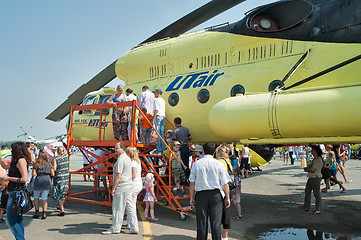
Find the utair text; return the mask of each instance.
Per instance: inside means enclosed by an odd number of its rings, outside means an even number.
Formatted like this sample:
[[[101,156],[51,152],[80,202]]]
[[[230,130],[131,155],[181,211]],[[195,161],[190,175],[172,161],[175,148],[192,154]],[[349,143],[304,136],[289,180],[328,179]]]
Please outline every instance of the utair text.
[[[214,69],[213,73],[209,74],[209,71],[191,74],[184,76],[179,76],[174,79],[166,89],[165,91],[172,91],[179,90],[182,86],[182,89],[188,89],[191,87],[195,88],[200,87],[212,86],[215,83],[216,79],[225,74],[224,73],[224,72],[220,73],[216,73],[219,71]]]

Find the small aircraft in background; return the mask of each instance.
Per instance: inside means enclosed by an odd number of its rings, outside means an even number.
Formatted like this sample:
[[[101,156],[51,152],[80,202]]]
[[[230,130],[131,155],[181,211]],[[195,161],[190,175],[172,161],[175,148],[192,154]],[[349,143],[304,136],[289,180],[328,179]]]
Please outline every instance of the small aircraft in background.
[[[291,0],[279,1],[252,9],[240,21],[185,34],[189,30],[224,11],[242,2],[242,0],[213,0],[185,16],[147,39],[112,63],[87,83],[83,85],[46,118],[57,122],[69,113],[70,105],[79,105],[88,92],[98,90],[116,77],[123,80],[128,88],[139,94],[143,85],[148,85],[150,89],[160,88],[164,90],[163,98],[167,101],[166,112],[168,118],[181,117],[184,125],[191,130],[194,142],[239,142],[256,145],[268,153],[273,153],[272,145],[288,144],[361,142],[361,111],[357,111],[361,96],[360,66],[361,52],[361,1],[353,0]]]

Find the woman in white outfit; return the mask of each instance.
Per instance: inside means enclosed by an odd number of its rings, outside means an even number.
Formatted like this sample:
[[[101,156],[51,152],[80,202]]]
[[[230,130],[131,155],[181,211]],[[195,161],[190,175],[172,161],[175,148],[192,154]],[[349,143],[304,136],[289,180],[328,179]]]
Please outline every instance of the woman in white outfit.
[[[242,170],[241,173],[242,173],[242,177],[248,177],[248,173],[250,169],[249,169],[250,151],[248,147],[248,144],[245,144],[242,150],[241,157],[241,161],[240,165]]]
[[[141,165],[140,160],[138,154],[137,148],[131,146],[126,149],[126,153],[130,158],[132,161],[132,195],[131,199],[127,203],[127,218],[128,226],[130,229],[130,233],[138,233],[139,231],[136,206],[137,198],[137,197],[143,187],[141,176]]]

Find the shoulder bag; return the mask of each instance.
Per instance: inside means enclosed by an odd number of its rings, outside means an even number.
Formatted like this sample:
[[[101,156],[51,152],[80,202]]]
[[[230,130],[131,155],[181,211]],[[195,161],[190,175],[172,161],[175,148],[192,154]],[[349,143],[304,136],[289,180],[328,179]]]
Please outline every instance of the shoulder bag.
[[[229,162],[225,159],[223,158],[222,160],[226,163],[227,167],[227,171],[231,180],[228,184],[229,185],[229,189],[232,190],[235,188],[236,188],[236,184],[232,169],[232,167]]]
[[[30,194],[26,188],[27,187],[23,187],[23,189],[20,185],[20,179],[18,179],[17,184],[17,186],[15,190],[16,194],[14,197],[14,198],[11,210],[11,214],[14,216],[18,216],[23,214],[29,211],[33,208],[33,202],[32,202]]]

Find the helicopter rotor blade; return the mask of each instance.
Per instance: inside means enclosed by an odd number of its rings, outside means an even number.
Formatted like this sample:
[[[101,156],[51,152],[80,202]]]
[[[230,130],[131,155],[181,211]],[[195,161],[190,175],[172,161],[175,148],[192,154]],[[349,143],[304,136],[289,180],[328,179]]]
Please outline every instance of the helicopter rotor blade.
[[[177,36],[191,29],[221,13],[247,0],[212,0],[204,5],[183,17],[168,26],[142,42],[141,44],[163,38]],[[85,95],[88,93],[99,89],[111,81],[116,77],[115,70],[115,66],[116,60],[108,66],[89,81],[80,87],[68,97],[69,98],[65,101],[46,117],[46,119],[57,122],[61,120],[69,114],[71,104],[72,105],[79,105],[82,101]]]
[[[153,41],[168,37],[175,37],[188,31],[210,19],[227,10],[247,0],[213,0],[202,6],[171,24],[147,39],[140,44],[142,44]]]
[[[46,117],[46,119],[54,121],[59,121],[69,114],[71,104],[72,105],[79,105],[82,101],[85,95],[92,91],[98,90],[99,89],[111,81],[116,77],[115,70],[115,61],[109,65],[89,81],[85,84],[84,84],[71,94],[66,101],[65,101]]]

